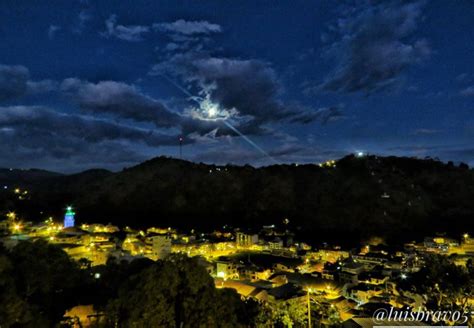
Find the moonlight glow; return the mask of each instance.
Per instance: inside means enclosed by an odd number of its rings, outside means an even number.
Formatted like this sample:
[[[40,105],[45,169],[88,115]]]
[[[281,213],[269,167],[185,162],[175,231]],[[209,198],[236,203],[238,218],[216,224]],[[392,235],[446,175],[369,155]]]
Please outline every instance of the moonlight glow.
[[[222,108],[216,103],[211,100],[207,94],[205,98],[199,97],[193,97],[193,100],[195,100],[199,107],[194,107],[191,111],[191,115],[195,118],[202,120],[214,121],[221,120],[225,120],[231,117],[232,112],[236,111],[230,111]]]

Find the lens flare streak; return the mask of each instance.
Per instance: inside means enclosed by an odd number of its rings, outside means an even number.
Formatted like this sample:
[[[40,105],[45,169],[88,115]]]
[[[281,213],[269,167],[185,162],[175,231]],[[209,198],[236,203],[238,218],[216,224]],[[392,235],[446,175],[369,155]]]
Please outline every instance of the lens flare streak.
[[[229,123],[227,121],[223,120],[223,123],[240,136],[257,150],[261,153],[266,156],[276,164],[278,164],[278,161],[277,161],[269,154],[259,146],[246,136],[242,133],[239,130]]]

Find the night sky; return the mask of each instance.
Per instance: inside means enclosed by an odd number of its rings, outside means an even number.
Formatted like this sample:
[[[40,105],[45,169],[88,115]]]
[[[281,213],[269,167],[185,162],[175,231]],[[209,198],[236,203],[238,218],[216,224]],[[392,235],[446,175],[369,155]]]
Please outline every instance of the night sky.
[[[117,170],[159,155],[179,157],[179,138],[183,137],[183,158],[208,163],[266,165],[276,163],[312,163],[336,158],[359,151],[383,155],[430,157],[474,164],[474,1],[296,1],[141,1],[52,1],[2,0],[0,4],[0,167],[28,168],[33,167],[65,172],[74,172],[95,167]]]

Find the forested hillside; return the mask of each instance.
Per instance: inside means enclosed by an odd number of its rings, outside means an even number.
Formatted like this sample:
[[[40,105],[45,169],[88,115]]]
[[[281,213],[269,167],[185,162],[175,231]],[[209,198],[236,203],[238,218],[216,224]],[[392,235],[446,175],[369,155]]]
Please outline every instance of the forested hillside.
[[[308,240],[357,240],[374,235],[400,241],[440,231],[455,233],[474,230],[474,171],[463,164],[459,166],[430,159],[421,159],[370,156],[356,157],[351,155],[337,161],[333,167],[314,165],[276,165],[262,168],[207,165],[160,157],[116,173],[103,170],[93,170],[73,175],[43,174],[39,176],[38,171],[1,171],[0,185],[7,184],[11,187],[1,192],[0,211],[16,210],[28,220],[39,220],[49,215],[60,218],[65,205],[72,204],[76,209],[78,222],[109,222],[123,226],[172,226],[185,229],[212,229],[227,225],[250,227],[282,222],[284,218],[290,219],[289,227]],[[28,196],[21,200],[10,190],[15,187],[29,190]],[[16,181],[12,176],[22,176]]]

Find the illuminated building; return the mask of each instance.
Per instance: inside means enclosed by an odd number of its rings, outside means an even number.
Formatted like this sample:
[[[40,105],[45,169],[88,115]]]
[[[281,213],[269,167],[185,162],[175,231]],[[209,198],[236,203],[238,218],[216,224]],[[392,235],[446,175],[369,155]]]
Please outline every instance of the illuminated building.
[[[461,245],[462,249],[463,249],[464,253],[473,254],[474,254],[474,238],[471,237],[467,234],[466,233],[463,237],[463,241]]]
[[[75,213],[72,208],[71,206],[68,206],[65,214],[64,221],[64,228],[74,227],[75,222],[74,217]]]
[[[258,235],[254,234],[255,235],[246,234],[241,232],[237,232],[236,235],[236,242],[238,246],[247,247],[254,245],[258,243]]]
[[[241,264],[226,260],[220,260],[216,262],[216,275],[218,278],[229,279],[239,279],[239,269],[242,265]]]
[[[157,235],[159,236],[155,236],[151,237],[152,243],[152,258],[155,259],[163,259],[167,257],[171,252],[171,239],[166,235]]]

